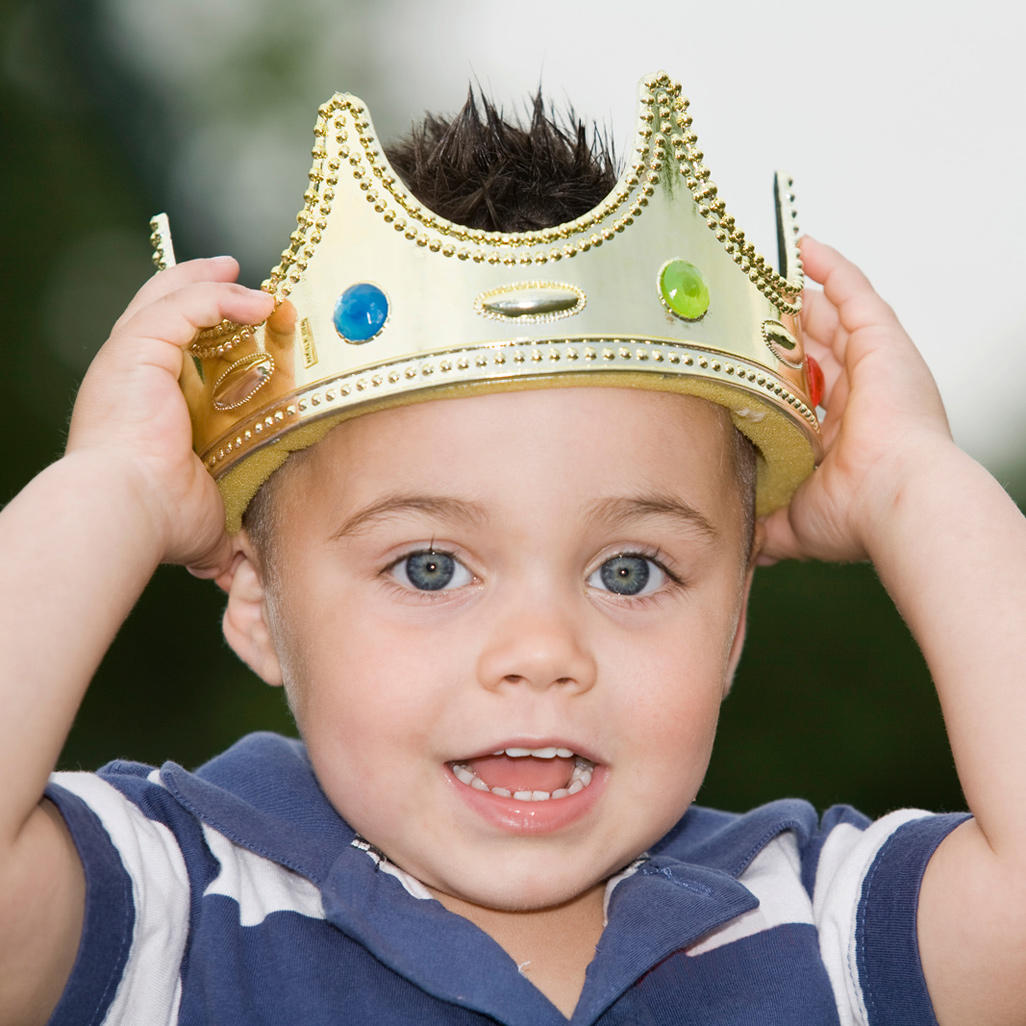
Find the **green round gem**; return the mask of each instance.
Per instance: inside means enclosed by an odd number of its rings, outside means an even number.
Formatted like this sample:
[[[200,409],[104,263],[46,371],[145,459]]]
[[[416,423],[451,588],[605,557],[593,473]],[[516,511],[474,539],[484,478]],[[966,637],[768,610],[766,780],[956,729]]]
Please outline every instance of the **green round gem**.
[[[661,295],[667,306],[675,315],[687,320],[697,320],[702,318],[708,310],[710,299],[708,287],[700,270],[694,265],[681,259],[673,259],[664,266],[661,272],[659,282]]]

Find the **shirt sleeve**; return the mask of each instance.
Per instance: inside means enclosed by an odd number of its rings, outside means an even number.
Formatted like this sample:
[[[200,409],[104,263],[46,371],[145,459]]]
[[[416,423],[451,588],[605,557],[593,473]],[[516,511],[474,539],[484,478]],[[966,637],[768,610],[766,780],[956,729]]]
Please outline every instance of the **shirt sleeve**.
[[[820,933],[821,953],[838,1000],[844,1026],[908,1026],[912,1023],[937,1026],[922,970],[917,939],[917,910],[920,887],[927,863],[940,843],[967,815],[933,815],[916,810],[897,811],[871,823],[845,806],[828,810],[814,846],[815,861],[811,881],[813,916]]]
[[[102,1024],[145,1023],[154,1026],[176,1022],[181,990],[180,971],[189,932],[190,885],[181,848],[170,828],[105,779],[88,773],[57,773],[45,793],[64,816],[85,869],[86,893],[83,932],[76,961],[63,995],[50,1021],[51,1026],[98,1026]],[[155,773],[150,779],[135,782],[143,787],[162,788]]]

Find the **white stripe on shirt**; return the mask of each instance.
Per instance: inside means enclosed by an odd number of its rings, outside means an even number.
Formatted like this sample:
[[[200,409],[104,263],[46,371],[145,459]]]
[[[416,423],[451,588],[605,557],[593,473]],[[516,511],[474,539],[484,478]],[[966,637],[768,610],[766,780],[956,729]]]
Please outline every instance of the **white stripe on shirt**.
[[[181,993],[180,968],[189,928],[190,884],[178,842],[167,827],[152,820],[113,787],[92,774],[60,772],[52,776],[55,783],[84,800],[99,819],[118,852],[131,881],[135,910],[131,948],[122,978],[104,1021],[111,1026],[144,1023],[148,1026],[170,1026],[177,1022]]]

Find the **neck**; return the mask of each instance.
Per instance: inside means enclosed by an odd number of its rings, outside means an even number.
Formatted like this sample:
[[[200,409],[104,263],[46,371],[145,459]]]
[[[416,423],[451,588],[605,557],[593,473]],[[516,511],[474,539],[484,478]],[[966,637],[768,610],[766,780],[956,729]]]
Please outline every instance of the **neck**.
[[[521,973],[536,987],[569,1019],[572,1015],[583,988],[586,970],[592,959],[604,926],[604,882],[563,904],[538,910],[510,911],[481,907],[438,891],[431,892],[449,910],[471,921],[500,945],[519,967]]]

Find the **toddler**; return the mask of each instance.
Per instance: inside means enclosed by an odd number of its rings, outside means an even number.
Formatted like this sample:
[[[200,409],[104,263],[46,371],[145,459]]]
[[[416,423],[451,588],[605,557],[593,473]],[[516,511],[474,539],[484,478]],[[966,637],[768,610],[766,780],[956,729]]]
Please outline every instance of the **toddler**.
[[[430,118],[384,160],[360,103],[341,96],[321,111],[310,190],[297,234],[262,292],[241,287],[229,257],[174,264],[164,227],[156,227],[164,269],[143,286],[92,363],[76,402],[66,453],[4,509],[0,863],[0,1023],[391,1023],[1012,1024],[1026,1021],[1026,760],[1022,753],[1026,524],[998,483],[953,444],[932,378],[892,312],[852,263],[808,237],[800,244],[805,273],[822,287],[803,296],[787,179],[778,181],[782,274],[773,273],[736,228],[708,180],[679,88],[663,76],[646,81],[635,158],[619,180],[581,131],[554,126],[539,104],[524,130],[471,103],[452,121]],[[756,565],[786,558],[872,561],[930,663],[971,816],[898,811],[872,823],[846,806],[819,814],[795,799],[736,815],[693,806],[744,637],[747,595]],[[117,762],[93,774],[50,774],[84,691],[106,648],[159,562],[179,562],[226,591],[225,638],[264,682],[284,688],[302,740],[254,734],[197,771]]]

